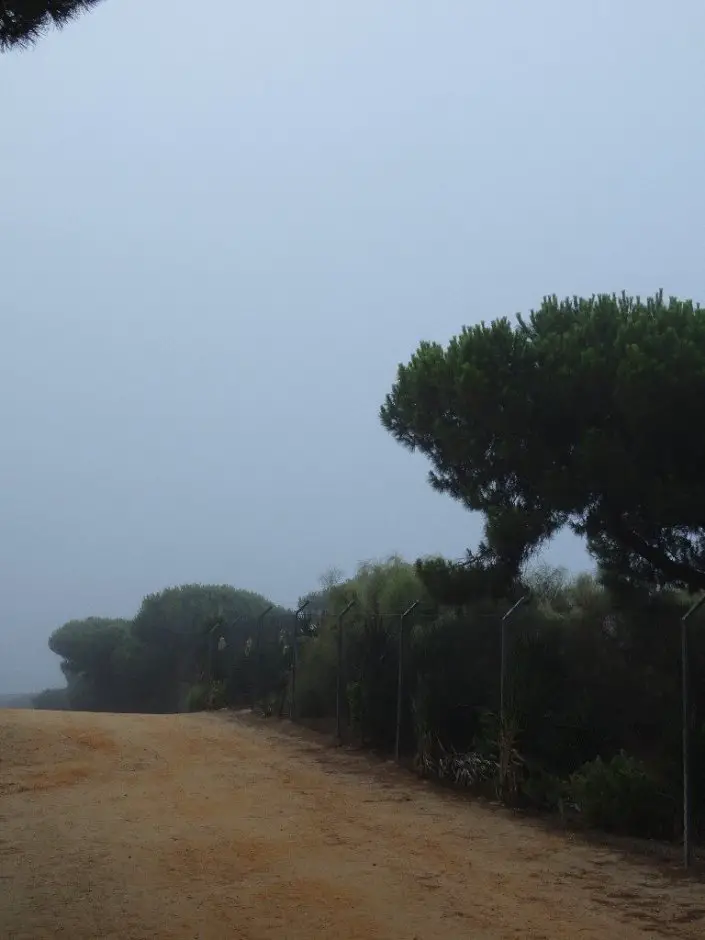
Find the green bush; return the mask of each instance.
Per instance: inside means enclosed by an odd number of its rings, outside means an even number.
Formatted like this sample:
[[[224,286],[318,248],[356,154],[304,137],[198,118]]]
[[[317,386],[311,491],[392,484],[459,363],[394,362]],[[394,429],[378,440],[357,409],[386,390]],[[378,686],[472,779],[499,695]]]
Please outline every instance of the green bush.
[[[373,617],[361,622],[349,624],[347,635],[347,679],[346,688],[350,722],[362,742],[370,746],[391,749],[395,743],[398,658],[398,640],[395,632],[398,628],[398,618]],[[407,730],[411,731],[411,720],[404,723]]]
[[[70,709],[70,702],[67,688],[48,688],[34,696],[32,700],[32,704],[35,709],[60,710],[65,710]]]
[[[534,809],[551,812],[562,812],[565,804],[570,802],[569,785],[558,776],[548,772],[538,764],[530,763],[527,766],[527,774],[520,787],[522,797],[524,802]]]
[[[205,710],[206,706],[208,687],[206,683],[199,683],[189,688],[186,698],[185,707],[188,712],[195,712]]]
[[[204,682],[196,684],[189,689],[186,698],[186,711],[193,712],[211,710],[216,710],[227,706],[225,683],[219,681],[208,683]]]
[[[570,779],[570,798],[589,826],[611,832],[648,838],[672,838],[674,834],[677,808],[675,800],[649,772],[643,763],[621,751],[608,762],[604,762],[599,758],[585,764]]]
[[[318,637],[305,637],[299,640],[299,662],[297,674],[296,693],[297,715],[302,718],[317,719],[327,718],[335,714],[337,671],[337,653],[334,634],[329,625],[325,625]]]
[[[363,690],[361,681],[349,682],[346,689],[347,695],[348,710],[350,725],[358,732],[362,722],[363,700]]]

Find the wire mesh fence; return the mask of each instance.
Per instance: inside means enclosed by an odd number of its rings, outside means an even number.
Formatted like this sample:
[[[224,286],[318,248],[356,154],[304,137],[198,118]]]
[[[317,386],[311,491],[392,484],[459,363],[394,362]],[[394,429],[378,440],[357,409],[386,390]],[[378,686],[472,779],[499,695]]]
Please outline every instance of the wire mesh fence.
[[[462,786],[492,785],[494,795],[510,803],[520,797],[538,807],[556,810],[570,804],[565,785],[583,787],[583,805],[589,805],[590,789],[613,785],[610,775],[635,788],[636,797],[625,797],[616,822],[600,817],[600,824],[622,826],[621,817],[645,806],[645,816],[628,825],[634,831],[656,832],[677,824],[679,795],[670,783],[678,777],[681,749],[680,720],[679,617],[666,609],[585,609],[558,617],[537,604],[500,609],[425,610],[416,604],[391,612],[361,611],[353,601],[337,611],[265,612],[261,615],[217,624],[210,631],[207,679],[222,686],[224,704],[313,724],[345,743],[355,743],[403,758],[414,757],[420,770]],[[705,765],[705,700],[700,686],[694,686],[693,779],[700,779]],[[705,675],[705,643],[701,632],[693,637],[693,673]],[[696,809],[696,825],[705,833],[705,804],[699,794]],[[654,767],[661,782],[647,782],[647,768]],[[636,762],[620,755],[625,751],[638,756]]]
[[[430,615],[413,607],[391,614],[352,616],[352,612],[309,614],[305,612],[274,616],[266,614],[257,618],[237,618],[233,623],[218,623],[209,636],[208,670],[203,680],[222,684],[226,703],[234,707],[251,707],[263,714],[325,723],[341,742],[353,740],[372,746],[396,751],[397,756],[414,748],[412,701],[416,682],[413,647],[413,632],[433,620]]]

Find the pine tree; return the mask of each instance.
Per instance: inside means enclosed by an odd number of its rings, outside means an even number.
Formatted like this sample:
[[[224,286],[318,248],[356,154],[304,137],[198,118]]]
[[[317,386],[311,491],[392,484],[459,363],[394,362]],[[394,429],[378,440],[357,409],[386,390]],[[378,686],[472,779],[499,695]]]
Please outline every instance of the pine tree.
[[[100,0],[0,0],[0,50],[5,51],[17,47],[28,47],[53,25],[59,27],[94,6]]]

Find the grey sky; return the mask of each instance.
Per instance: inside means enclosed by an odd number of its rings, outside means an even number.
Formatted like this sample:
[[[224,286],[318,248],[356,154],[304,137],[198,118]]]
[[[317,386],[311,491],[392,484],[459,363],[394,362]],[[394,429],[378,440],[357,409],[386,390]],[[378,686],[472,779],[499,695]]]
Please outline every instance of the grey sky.
[[[201,10],[182,0],[106,0],[105,4],[32,50],[1,57],[2,284],[0,520],[0,692],[38,688],[60,678],[45,638],[64,619],[94,614],[132,615],[145,593],[185,581],[228,581],[290,604],[333,564],[350,572],[358,560],[390,553],[459,555],[479,538],[479,521],[427,487],[425,462],[406,453],[378,425],[377,411],[400,362],[425,338],[445,340],[467,322],[531,308],[548,292],[669,291],[703,300],[705,89],[702,73],[705,7],[701,0],[613,0],[475,3],[468,0],[288,0],[250,4],[221,0],[205,5],[214,25],[200,29]],[[577,568],[587,563],[578,544],[568,537],[551,548],[550,559]]]

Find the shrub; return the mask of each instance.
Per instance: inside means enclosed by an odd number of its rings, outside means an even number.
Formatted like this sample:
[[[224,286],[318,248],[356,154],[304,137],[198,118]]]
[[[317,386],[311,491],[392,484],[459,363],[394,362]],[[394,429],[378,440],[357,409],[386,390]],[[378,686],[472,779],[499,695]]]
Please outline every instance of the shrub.
[[[569,785],[558,776],[547,771],[539,765],[530,762],[527,766],[527,774],[520,787],[522,799],[528,806],[538,810],[553,812],[563,812],[566,803],[570,803]]]
[[[452,783],[456,786],[467,788],[478,788],[485,784],[496,782],[499,771],[498,764],[494,760],[476,752],[465,753],[447,752],[438,760],[438,778]]]
[[[476,751],[460,752],[452,748],[445,748],[439,739],[429,732],[424,737],[416,754],[415,765],[416,769],[422,776],[433,778],[456,787],[468,789],[493,796],[495,793],[499,770],[498,761],[487,754]]]
[[[62,710],[66,710],[70,708],[69,696],[67,688],[48,688],[33,697],[32,704],[35,709]]]
[[[611,832],[650,838],[673,838],[676,816],[676,804],[674,799],[649,772],[643,763],[621,751],[608,762],[604,762],[599,758],[587,763],[570,777],[570,797],[589,826]]]
[[[366,618],[362,623],[350,623],[347,635],[347,695],[351,722],[362,742],[373,747],[392,748],[395,740],[398,659],[397,642],[398,618],[379,618]],[[411,731],[411,720],[404,722],[405,731]]]
[[[346,690],[350,725],[359,732],[362,720],[363,700],[363,693],[362,684],[360,681],[348,682]]]
[[[186,697],[186,707],[187,711],[192,712],[210,710],[215,710],[226,707],[226,691],[224,682],[217,681],[208,683],[204,682],[198,683],[190,688]]]
[[[296,694],[297,715],[302,718],[319,719],[335,715],[337,671],[337,651],[335,643],[335,635],[328,625],[324,625],[318,637],[304,637],[299,642],[299,664],[297,673]]]
[[[202,711],[206,709],[207,693],[207,683],[199,683],[190,687],[186,696],[185,707],[188,712]]]

